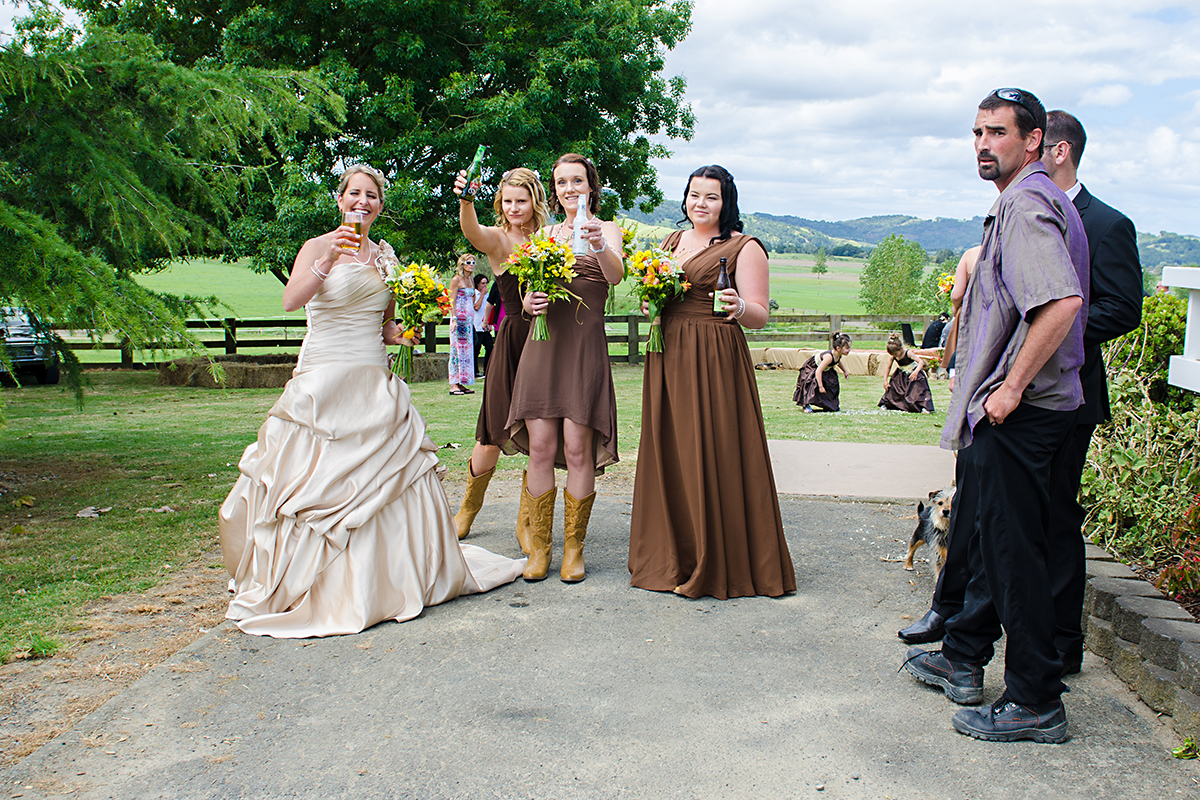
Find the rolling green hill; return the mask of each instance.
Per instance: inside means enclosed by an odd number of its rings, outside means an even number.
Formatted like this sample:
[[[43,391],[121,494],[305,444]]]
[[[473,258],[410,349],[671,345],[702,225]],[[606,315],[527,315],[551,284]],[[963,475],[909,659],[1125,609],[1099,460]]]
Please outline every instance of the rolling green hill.
[[[966,220],[946,218],[924,219],[901,215],[876,216],[842,221],[821,221],[792,216],[779,216],[761,213],[747,213],[742,215],[746,233],[759,237],[773,253],[813,253],[822,246],[831,254],[867,256],[872,246],[893,232],[918,242],[930,253],[942,250],[962,251],[979,243],[982,233],[983,217]],[[1158,235],[1138,232],[1138,244],[1143,266],[1151,272],[1160,272],[1162,266],[1200,264],[1200,237],[1161,231]],[[665,203],[649,214],[636,211],[625,212],[632,220],[673,228],[681,215],[677,203]]]

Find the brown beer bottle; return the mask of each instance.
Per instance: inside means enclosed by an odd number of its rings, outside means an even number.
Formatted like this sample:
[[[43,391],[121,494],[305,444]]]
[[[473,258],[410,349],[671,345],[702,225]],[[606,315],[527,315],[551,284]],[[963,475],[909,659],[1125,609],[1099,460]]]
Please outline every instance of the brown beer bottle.
[[[728,317],[728,312],[724,308],[721,298],[721,293],[723,289],[731,288],[731,284],[727,269],[727,258],[721,257],[719,261],[719,275],[714,289],[713,312],[713,316],[723,318]]]

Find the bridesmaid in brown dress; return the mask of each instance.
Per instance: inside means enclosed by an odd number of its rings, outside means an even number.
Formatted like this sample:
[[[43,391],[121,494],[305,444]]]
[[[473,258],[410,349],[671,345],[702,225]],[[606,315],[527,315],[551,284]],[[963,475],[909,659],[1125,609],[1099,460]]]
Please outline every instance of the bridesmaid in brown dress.
[[[529,318],[522,314],[518,280],[507,272],[507,260],[515,245],[525,241],[547,221],[549,214],[545,191],[538,176],[530,169],[518,168],[504,175],[494,201],[497,225],[485,227],[479,224],[472,200],[460,199],[460,228],[473,246],[487,255],[503,299],[505,311],[487,368],[474,448],[468,463],[468,483],[461,507],[455,518],[459,540],[465,538],[482,505],[486,490],[500,456],[502,446],[508,439],[507,424],[514,380],[530,326]],[[523,551],[528,552],[524,529],[528,514],[523,490],[516,533]],[[463,170],[456,179],[454,190],[460,197],[466,186],[466,174]]]
[[[758,239],[742,235],[733,177],[720,166],[706,166],[691,174],[682,208],[693,228],[668,235],[663,247],[680,259],[692,288],[662,312],[663,353],[648,353],[644,375],[642,423],[632,514],[629,565],[632,586],[694,597],[778,596],[796,589],[792,563],[784,535],[753,368],[742,327],[761,328],[768,322],[768,256]],[[713,293],[722,256],[735,288],[723,290],[720,301],[729,318],[713,316]]]
[[[590,252],[576,256],[576,278],[566,287],[580,298],[549,303],[543,292],[525,294],[524,309],[532,316],[547,314],[549,341],[527,341],[516,377],[508,423],[512,439],[502,446],[529,454],[527,486],[521,500],[529,506],[529,561],[523,575],[528,582],[546,578],[552,555],[552,531],[556,490],[554,467],[568,470],[564,496],[564,549],[560,578],[569,584],[585,579],[583,546],[594,498],[595,476],[617,460],[616,405],[603,318],[608,287],[624,278],[620,230],[615,223],[598,221],[600,185],[595,166],[585,156],[569,153],[559,158],[553,166],[551,208],[565,215],[565,221],[545,230],[557,240],[571,240],[574,225],[581,225]],[[589,219],[578,219],[577,198],[586,193]]]

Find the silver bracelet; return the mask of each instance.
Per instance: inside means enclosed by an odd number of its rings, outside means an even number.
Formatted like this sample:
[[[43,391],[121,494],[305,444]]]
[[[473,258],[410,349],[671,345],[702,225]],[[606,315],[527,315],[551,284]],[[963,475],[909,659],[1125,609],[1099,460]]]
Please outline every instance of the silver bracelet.
[[[329,273],[323,273],[318,269],[316,265],[317,261],[313,261],[315,262],[310,266],[310,269],[317,278],[323,282],[329,277]]]
[[[743,298],[738,297],[738,309],[731,315],[735,319],[740,319],[744,315],[746,308],[746,304]]]
[[[589,240],[588,251],[593,254],[598,254],[604,252],[605,249],[607,249],[607,243],[606,238],[602,236],[601,239],[601,245],[599,249],[593,249]]]

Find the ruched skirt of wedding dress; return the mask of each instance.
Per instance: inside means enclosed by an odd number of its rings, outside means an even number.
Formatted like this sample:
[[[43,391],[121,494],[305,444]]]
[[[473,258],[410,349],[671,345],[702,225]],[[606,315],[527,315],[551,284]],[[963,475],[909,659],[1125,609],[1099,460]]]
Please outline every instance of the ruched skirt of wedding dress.
[[[408,385],[379,366],[326,366],[293,376],[239,464],[241,475],[220,510],[220,541],[234,596],[226,616],[247,633],[289,638],[353,634],[384,620],[410,620],[428,606],[511,582],[521,574],[525,560],[513,560],[458,541],[450,508],[436,471],[438,460],[419,413],[410,404]]]

